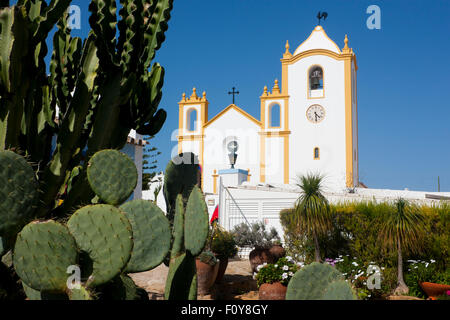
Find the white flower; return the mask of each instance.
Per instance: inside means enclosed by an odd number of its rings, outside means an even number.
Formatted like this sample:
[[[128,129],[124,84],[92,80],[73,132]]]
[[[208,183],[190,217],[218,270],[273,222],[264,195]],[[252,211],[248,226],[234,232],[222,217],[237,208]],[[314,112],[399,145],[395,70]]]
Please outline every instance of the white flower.
[[[291,276],[291,277],[295,274],[292,272],[293,271],[289,272],[289,276]]]
[[[431,258],[430,263],[435,263],[436,261],[432,259]]]
[[[291,256],[287,256],[286,258],[289,262],[293,262],[293,258]]]
[[[274,267],[277,268],[278,268],[278,264],[275,264]]]
[[[283,280],[288,278],[288,274],[287,273],[283,273],[282,276],[282,278]]]
[[[256,269],[258,272],[265,266],[263,265],[258,265]]]
[[[282,270],[283,269],[285,271],[289,270],[289,267],[287,266],[283,266]]]

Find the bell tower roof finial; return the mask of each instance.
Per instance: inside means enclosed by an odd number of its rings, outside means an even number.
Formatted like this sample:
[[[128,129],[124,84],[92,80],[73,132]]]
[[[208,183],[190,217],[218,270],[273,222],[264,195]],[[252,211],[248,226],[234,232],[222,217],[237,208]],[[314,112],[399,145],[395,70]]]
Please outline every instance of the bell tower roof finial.
[[[288,41],[287,39],[285,47],[286,49],[285,53],[283,54],[283,58],[288,58],[292,57],[292,55],[289,50],[290,48],[290,46]]]
[[[344,41],[345,45],[343,49],[342,50],[343,53],[350,53],[351,51],[348,45],[349,40],[347,35],[346,33]]]

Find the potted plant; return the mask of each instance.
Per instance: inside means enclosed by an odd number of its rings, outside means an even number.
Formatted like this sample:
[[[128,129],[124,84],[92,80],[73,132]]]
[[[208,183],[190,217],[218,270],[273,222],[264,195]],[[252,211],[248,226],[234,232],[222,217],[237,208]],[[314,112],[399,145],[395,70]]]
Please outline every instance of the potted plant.
[[[196,262],[197,273],[198,293],[200,295],[204,295],[208,294],[210,289],[213,285],[215,281],[218,272],[219,264],[217,259],[213,253],[209,251],[204,251],[197,257]]]
[[[270,253],[273,257],[275,261],[276,261],[286,256],[286,252],[282,245],[280,240],[275,240],[273,243],[272,247],[269,250]]]
[[[227,267],[229,259],[234,257],[237,254],[238,250],[234,237],[232,233],[225,230],[217,225],[213,225],[213,234],[210,247],[211,247],[211,250],[219,261],[219,268],[215,283],[220,283],[225,273]]]
[[[428,282],[420,282],[419,284],[423,290],[428,296],[430,298],[433,300],[437,300],[437,297],[445,295],[448,292],[450,292],[450,285],[441,284]]]
[[[274,264],[263,264],[257,267],[257,273],[255,277],[259,290],[259,300],[285,300],[287,286],[290,280],[299,269],[298,265],[296,265],[291,257],[285,257],[280,259]]]
[[[261,222],[257,222],[252,224],[243,223],[236,226],[233,230],[236,242],[239,247],[245,247],[247,246],[253,248],[249,255],[250,264],[253,272],[256,272],[256,267],[264,263],[274,263],[275,259],[270,252],[270,249],[275,241],[281,241],[275,228],[273,228],[268,232],[264,223]]]

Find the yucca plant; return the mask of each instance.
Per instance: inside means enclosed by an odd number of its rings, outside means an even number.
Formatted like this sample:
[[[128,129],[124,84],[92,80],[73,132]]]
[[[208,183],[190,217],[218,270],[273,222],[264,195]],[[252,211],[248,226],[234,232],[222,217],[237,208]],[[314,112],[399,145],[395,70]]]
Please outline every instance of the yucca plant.
[[[397,251],[397,261],[398,275],[397,277],[398,285],[395,290],[395,294],[406,294],[409,290],[404,280],[403,271],[403,252],[411,252],[416,253],[420,252],[422,246],[425,227],[424,222],[424,218],[416,207],[404,199],[400,198],[395,203],[396,210],[392,213],[386,216],[382,222],[380,233],[380,240],[385,248],[392,249]]]
[[[299,226],[299,231],[313,238],[315,249],[315,261],[320,262],[321,258],[318,237],[331,229],[331,213],[328,201],[323,194],[323,187],[322,185],[324,177],[319,174],[307,173],[309,174],[300,176],[297,185],[301,189],[301,193],[296,203],[294,213],[294,222]]]

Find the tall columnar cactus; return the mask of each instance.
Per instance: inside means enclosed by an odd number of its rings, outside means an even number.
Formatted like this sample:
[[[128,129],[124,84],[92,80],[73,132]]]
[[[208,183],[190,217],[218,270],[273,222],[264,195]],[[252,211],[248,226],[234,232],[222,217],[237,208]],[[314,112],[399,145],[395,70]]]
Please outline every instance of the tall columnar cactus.
[[[192,190],[185,209],[181,193],[177,198],[175,205],[175,215],[173,229],[173,243],[171,251],[169,271],[166,284],[165,295],[165,300],[195,300],[197,297],[197,279],[195,257],[199,255],[205,246],[208,234],[208,213],[205,201],[201,191],[196,185]]]
[[[20,150],[33,165],[40,188],[38,217],[64,216],[80,204],[89,203],[94,194],[85,180],[89,158],[99,150],[108,149],[121,149],[125,144],[130,130],[135,129],[139,134],[154,135],[160,130],[166,118],[166,111],[157,108],[161,99],[164,79],[164,68],[157,63],[151,63],[164,40],[174,0],[120,0],[121,9],[117,9],[116,0],[91,0],[89,8],[91,15],[89,22],[92,29],[85,40],[71,36],[71,31],[67,24],[67,10],[72,0],[19,0],[11,7],[8,0],[0,2],[0,150],[11,149]],[[57,25],[57,30],[53,38],[53,51],[48,69],[45,62],[48,51],[46,41],[51,31]],[[61,207],[58,200],[65,193],[64,203]]]
[[[286,296],[286,300],[354,300],[355,298],[351,287],[344,279],[342,275],[339,271],[327,264],[322,264],[315,262],[301,269],[293,276],[288,285]]]
[[[137,177],[132,173],[136,170],[131,159],[117,150],[104,150],[94,155],[91,160],[92,169],[96,168],[96,162],[100,159],[105,171],[89,171],[89,176],[94,172],[98,175],[95,180],[90,177],[89,182],[96,185],[91,187],[98,191],[101,204],[85,206],[77,210],[65,224],[51,220],[43,221],[34,221],[26,225],[18,235],[13,252],[13,263],[16,271],[23,283],[24,289],[29,298],[34,300],[55,299],[90,300],[95,298],[106,299],[141,299],[146,296],[125,273],[151,270],[162,263],[170,248],[170,225],[162,210],[150,201],[136,200],[128,202],[119,208],[115,207],[118,199],[127,199],[133,191],[129,186],[135,186]],[[77,267],[80,271],[80,287],[68,287],[70,275]],[[112,173],[113,164],[120,164],[125,168],[132,168],[131,172],[122,170]],[[112,176],[123,184],[111,188],[110,182]],[[0,152],[0,156],[6,152]]]

